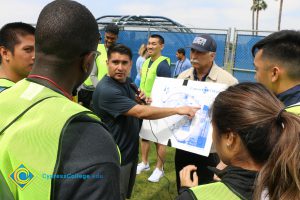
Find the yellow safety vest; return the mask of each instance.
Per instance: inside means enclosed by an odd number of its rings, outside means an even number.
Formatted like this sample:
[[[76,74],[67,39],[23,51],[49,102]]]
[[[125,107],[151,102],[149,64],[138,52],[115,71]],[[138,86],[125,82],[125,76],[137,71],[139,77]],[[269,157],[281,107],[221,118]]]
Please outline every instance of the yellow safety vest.
[[[8,79],[4,78],[0,78],[0,92],[1,92],[8,88],[12,87],[15,83],[12,81]]]
[[[203,200],[238,200],[242,199],[240,198],[229,189],[226,185],[221,182],[215,182],[217,183],[213,183],[197,186],[189,189],[193,192],[193,193],[196,198],[196,199]]]
[[[151,97],[151,93],[154,82],[157,75],[157,70],[158,66],[163,60],[167,60],[167,61],[170,66],[170,58],[162,56],[161,56],[155,60],[150,67],[151,68],[148,68],[151,58],[149,58],[143,63],[142,68],[141,78],[140,89],[144,92],[147,97]]]
[[[106,49],[104,45],[105,44],[98,44],[97,51],[101,52],[100,53],[100,54],[97,58],[95,62],[96,62],[97,72],[98,70],[97,79],[100,81],[103,77],[103,76],[107,74],[108,71],[107,66],[107,54]],[[92,80],[91,80],[90,76],[84,81],[84,85],[88,87],[91,86],[93,86]]]
[[[60,162],[60,141],[66,127],[72,119],[79,115],[89,115],[91,121],[100,121],[100,119],[89,110],[71,101],[64,96],[48,88],[36,83],[28,81],[24,79],[5,92],[0,94],[0,163],[0,197],[2,192],[6,192],[2,196],[12,197],[20,200],[43,199],[50,199],[52,186],[51,179],[46,179],[44,174],[52,175],[57,173],[56,165]]]
[[[300,116],[300,101],[299,103],[292,105],[291,105],[287,107],[286,106],[286,111],[293,113],[299,116]]]

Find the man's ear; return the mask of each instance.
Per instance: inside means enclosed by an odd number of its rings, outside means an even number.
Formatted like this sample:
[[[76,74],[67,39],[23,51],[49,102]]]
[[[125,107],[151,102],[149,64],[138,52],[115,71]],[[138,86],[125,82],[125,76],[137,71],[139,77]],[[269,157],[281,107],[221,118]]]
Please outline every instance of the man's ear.
[[[279,78],[279,76],[281,72],[281,68],[279,66],[275,65],[272,69],[272,70],[271,74],[272,72],[271,80],[273,83],[277,81]]]
[[[165,49],[164,48],[164,44],[161,44],[161,50]]]
[[[7,48],[3,47],[5,46],[0,46],[0,53],[2,60],[10,61],[9,60],[8,56],[8,52]]]
[[[90,73],[92,70],[93,64],[94,66],[95,59],[95,55],[91,52],[87,54],[83,57],[82,67],[81,65],[82,70],[86,73]]]

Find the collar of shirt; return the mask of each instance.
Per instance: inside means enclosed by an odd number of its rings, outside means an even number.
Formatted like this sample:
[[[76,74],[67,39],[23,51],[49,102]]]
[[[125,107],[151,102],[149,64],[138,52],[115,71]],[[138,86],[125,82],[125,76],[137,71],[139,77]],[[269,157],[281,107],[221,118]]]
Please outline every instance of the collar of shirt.
[[[199,81],[206,81],[207,76],[208,77],[213,80],[216,80],[217,76],[216,78],[217,75],[215,67],[215,63],[214,62],[212,66],[209,70],[208,73],[204,75],[201,79],[201,80],[198,79],[197,72],[195,68],[193,71],[194,80]]]
[[[287,106],[295,104],[299,102],[300,100],[300,84],[298,85],[297,85],[277,95],[277,98],[285,104],[285,106]]]

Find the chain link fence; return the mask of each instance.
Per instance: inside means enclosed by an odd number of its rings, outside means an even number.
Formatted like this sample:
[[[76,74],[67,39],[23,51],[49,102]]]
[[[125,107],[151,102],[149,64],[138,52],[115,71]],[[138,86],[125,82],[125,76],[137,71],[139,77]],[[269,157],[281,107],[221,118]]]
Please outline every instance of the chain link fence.
[[[192,44],[194,37],[199,34],[204,33],[210,34],[212,38],[214,38],[217,44],[217,51],[215,60],[218,65],[222,67],[227,65],[229,56],[228,52],[229,50],[229,42],[230,29],[211,29],[189,28],[185,27],[185,32],[173,32],[167,31],[169,27],[163,27],[158,30],[158,27],[154,27],[148,26],[149,27],[137,26],[120,26],[120,30],[119,37],[117,42],[124,44],[132,49],[133,55],[133,65],[131,73],[133,80],[136,75],[136,71],[135,62],[138,57],[138,50],[142,43],[147,44],[148,38],[151,34],[160,34],[164,38],[165,42],[164,48],[161,54],[168,57],[171,59],[171,71],[173,72],[177,59],[176,54],[177,49],[182,48],[186,48]],[[186,49],[186,57],[189,58],[190,56],[190,50]],[[98,28],[103,36],[104,36],[103,26]],[[188,29],[190,33],[186,31]]]
[[[232,73],[239,81],[239,82],[250,81],[255,81],[254,77],[255,75],[255,68],[253,62],[253,56],[251,50],[254,44],[265,37],[265,36],[270,34],[273,32],[271,31],[265,31],[243,30],[238,30],[234,29],[234,34],[232,47],[231,54],[230,64]]]
[[[133,64],[131,73],[131,77],[134,79],[136,75],[136,71],[135,62],[138,57],[138,51],[141,44],[147,44],[148,38],[151,34],[159,34],[164,37],[165,43],[162,55],[169,57],[171,60],[171,71],[173,72],[177,59],[176,54],[177,49],[182,48],[186,48],[186,57],[190,59],[190,51],[187,47],[191,45],[193,40],[196,35],[204,33],[208,34],[213,38],[214,38],[217,44],[217,51],[215,60],[218,66],[222,67],[234,75],[240,82],[249,81],[254,81],[255,72],[253,62],[253,57],[251,51],[253,45],[258,41],[274,31],[237,30],[235,28],[232,33],[231,28],[227,29],[217,29],[186,27],[176,29],[179,31],[170,31],[172,27],[132,26],[121,25],[120,28],[118,43],[122,43],[131,48],[133,55]],[[99,25],[99,30],[104,37],[104,26]],[[183,28],[183,32],[179,30]]]

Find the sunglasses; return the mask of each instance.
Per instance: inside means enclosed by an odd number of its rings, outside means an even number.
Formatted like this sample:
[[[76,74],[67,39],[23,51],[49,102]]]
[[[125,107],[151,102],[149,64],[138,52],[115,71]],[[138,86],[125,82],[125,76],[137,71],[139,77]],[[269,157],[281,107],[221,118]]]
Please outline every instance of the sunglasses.
[[[95,59],[96,59],[102,54],[100,52],[96,50],[97,51],[91,51],[91,53],[95,54]]]

